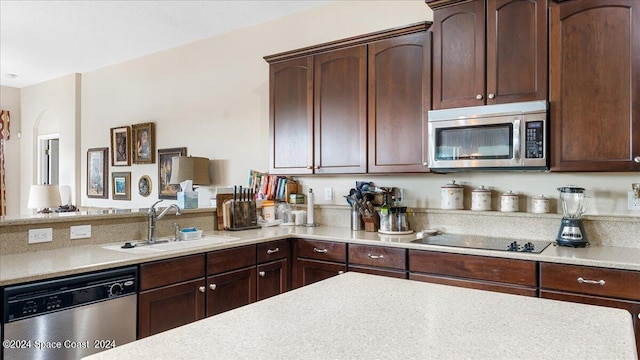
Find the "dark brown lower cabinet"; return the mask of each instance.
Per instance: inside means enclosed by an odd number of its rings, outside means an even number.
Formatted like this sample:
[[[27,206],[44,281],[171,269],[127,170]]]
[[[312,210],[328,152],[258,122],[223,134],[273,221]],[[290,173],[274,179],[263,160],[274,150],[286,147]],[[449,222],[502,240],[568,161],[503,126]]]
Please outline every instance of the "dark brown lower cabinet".
[[[374,246],[359,244],[348,244],[348,271],[358,272],[382,276],[407,279],[407,250],[402,248],[381,246]]]
[[[302,259],[298,258],[296,262],[296,281],[295,288],[300,287],[338,275],[346,271],[346,263],[338,263],[307,259]]]
[[[289,267],[289,262],[287,258],[282,259],[263,264],[259,264],[257,267],[257,301],[262,300],[288,291]]]
[[[205,300],[204,283],[204,278],[194,280],[167,286],[152,290],[140,292],[139,297],[139,317],[138,338],[142,338],[184,325],[188,323],[202,319],[205,315],[204,308]]]
[[[540,297],[542,298],[573,302],[594,305],[618,308],[628,310],[633,319],[636,341],[636,348],[638,352],[638,358],[640,358],[640,302],[607,298],[595,296],[580,295],[557,291],[541,290],[540,293]]]
[[[256,269],[254,265],[253,267],[245,268],[215,275],[207,278],[207,307],[206,316],[211,316],[239,307],[249,304],[256,301]]]
[[[530,261],[460,254],[444,253],[416,250],[409,250],[409,279],[448,285],[507,293],[534,297],[537,296],[537,265],[535,261]]]

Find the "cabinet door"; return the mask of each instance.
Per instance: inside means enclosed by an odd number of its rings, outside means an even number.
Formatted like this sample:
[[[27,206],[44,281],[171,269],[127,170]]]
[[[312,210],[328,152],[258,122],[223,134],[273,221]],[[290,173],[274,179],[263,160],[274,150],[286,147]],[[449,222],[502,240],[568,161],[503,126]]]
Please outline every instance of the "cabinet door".
[[[207,295],[206,316],[211,316],[249,304],[256,301],[256,266],[238,270],[207,277]]]
[[[540,297],[550,299],[587,304],[610,307],[619,308],[628,310],[633,318],[636,340],[636,348],[638,352],[638,356],[640,359],[640,302],[620,300],[594,296],[587,296],[574,294],[563,292],[540,290]]]
[[[289,261],[286,257],[282,259],[267,263],[258,265],[257,268],[258,275],[257,280],[257,301],[262,300],[272,296],[278,295],[288,291],[289,287],[288,285]]]
[[[159,288],[153,290],[140,292],[139,296],[138,313],[138,338],[142,338],[192,322],[204,318],[205,300],[204,278],[199,279]]]
[[[487,70],[487,104],[506,103],[547,99],[547,78],[548,74],[547,57],[547,0],[532,1],[510,0],[487,0],[487,50],[486,54]]]
[[[484,105],[485,83],[485,12],[484,0],[476,0],[469,2],[461,3],[434,11],[433,36],[433,109],[441,109],[480,105]]]
[[[367,76],[367,60],[366,45],[353,47],[324,53],[314,56],[314,112],[314,170],[315,174],[338,173],[366,173],[366,114],[367,94],[366,90]]]
[[[426,165],[427,147],[427,112],[431,107],[430,101],[431,69],[430,63],[431,55],[431,32],[422,32],[375,42],[369,45],[368,68],[368,136],[369,140],[368,153],[368,173],[415,172],[429,172]]]
[[[313,58],[309,56],[302,58],[294,59],[270,65],[270,124],[269,128],[270,150],[270,174],[311,174],[313,162]]]
[[[346,264],[335,263],[329,262],[306,259],[297,259],[296,264],[296,270],[297,274],[295,284],[296,288],[329,278],[340,274],[346,271]]]
[[[553,141],[551,152],[551,169],[555,171],[639,171],[640,165],[640,40],[640,0],[592,0],[588,1],[571,1],[559,4],[550,3],[550,51],[550,106]]]

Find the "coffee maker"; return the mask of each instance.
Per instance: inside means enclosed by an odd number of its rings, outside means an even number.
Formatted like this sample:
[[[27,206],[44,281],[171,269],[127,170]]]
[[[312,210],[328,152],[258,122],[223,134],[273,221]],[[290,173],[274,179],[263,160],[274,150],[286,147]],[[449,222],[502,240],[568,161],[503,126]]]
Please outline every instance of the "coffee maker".
[[[585,232],[582,221],[582,216],[586,211],[589,197],[585,195],[585,189],[571,185],[564,187],[557,188],[560,193],[559,202],[563,212],[563,217],[561,221],[561,225],[556,239],[558,246],[580,247],[584,247],[588,245],[588,241]]]

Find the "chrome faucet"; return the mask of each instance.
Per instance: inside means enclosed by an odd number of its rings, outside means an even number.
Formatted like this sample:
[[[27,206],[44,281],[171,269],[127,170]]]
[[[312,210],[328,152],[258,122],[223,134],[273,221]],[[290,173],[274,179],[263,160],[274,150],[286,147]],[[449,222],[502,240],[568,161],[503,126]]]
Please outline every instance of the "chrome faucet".
[[[166,208],[157,215],[155,205],[163,201],[164,200],[159,200],[152,205],[148,210],[148,244],[156,244],[156,221],[162,219],[170,209],[174,208],[176,215],[181,215],[181,210],[177,205],[173,204]]]

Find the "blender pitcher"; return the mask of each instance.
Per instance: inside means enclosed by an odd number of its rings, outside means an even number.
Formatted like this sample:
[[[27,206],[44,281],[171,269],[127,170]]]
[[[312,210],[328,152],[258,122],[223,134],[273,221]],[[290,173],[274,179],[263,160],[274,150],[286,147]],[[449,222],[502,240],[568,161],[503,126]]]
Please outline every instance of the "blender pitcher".
[[[582,221],[582,216],[586,211],[590,197],[585,195],[585,189],[574,186],[565,186],[557,189],[560,193],[559,201],[563,212],[563,216],[557,238],[557,242],[560,246],[583,247],[588,244]]]

